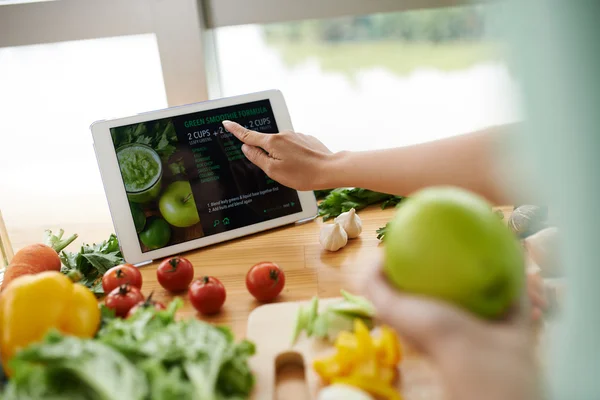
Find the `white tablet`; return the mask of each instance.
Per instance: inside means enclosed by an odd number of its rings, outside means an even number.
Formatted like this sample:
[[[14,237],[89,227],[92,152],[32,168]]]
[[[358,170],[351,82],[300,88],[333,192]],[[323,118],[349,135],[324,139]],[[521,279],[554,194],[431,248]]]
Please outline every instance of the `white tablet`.
[[[127,262],[137,264],[202,247],[246,235],[316,217],[317,205],[313,192],[302,192],[286,187],[271,179],[261,170],[246,159],[241,150],[241,142],[222,127],[222,120],[232,120],[258,132],[271,133],[292,129],[292,123],[281,92],[273,90],[144,113],[129,117],[96,122],[91,127],[96,155],[112,217],[123,255]]]

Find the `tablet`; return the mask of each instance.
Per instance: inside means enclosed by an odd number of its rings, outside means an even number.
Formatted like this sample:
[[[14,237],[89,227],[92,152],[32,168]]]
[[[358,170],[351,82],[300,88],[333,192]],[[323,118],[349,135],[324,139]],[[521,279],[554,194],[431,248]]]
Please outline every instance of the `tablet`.
[[[273,90],[149,112],[128,117],[95,122],[91,127],[95,151],[114,226],[125,261],[138,264],[265,230],[316,217],[317,205],[313,192],[301,192],[279,184],[248,160],[241,151],[241,142],[223,127],[222,120],[232,120],[258,132],[271,133],[294,129],[281,91]]]

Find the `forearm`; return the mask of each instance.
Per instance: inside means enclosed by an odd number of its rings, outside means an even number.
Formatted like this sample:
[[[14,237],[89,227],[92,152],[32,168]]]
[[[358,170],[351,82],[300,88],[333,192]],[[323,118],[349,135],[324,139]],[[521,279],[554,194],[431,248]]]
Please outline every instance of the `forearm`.
[[[507,199],[498,180],[502,173],[495,161],[497,150],[504,134],[509,130],[505,127],[497,127],[477,132],[417,145],[398,148],[374,151],[337,153],[332,156],[328,169],[326,187],[360,187],[382,192],[400,195],[407,195],[424,187],[438,185],[450,185],[462,187],[480,194],[496,204],[506,204]]]

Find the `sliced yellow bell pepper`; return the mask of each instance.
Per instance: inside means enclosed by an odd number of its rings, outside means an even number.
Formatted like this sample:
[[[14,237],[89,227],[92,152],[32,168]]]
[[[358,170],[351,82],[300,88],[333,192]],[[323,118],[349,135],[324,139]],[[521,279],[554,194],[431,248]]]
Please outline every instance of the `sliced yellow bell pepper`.
[[[354,325],[354,333],[356,337],[357,343],[357,355],[360,360],[367,360],[371,357],[375,357],[375,351],[369,329],[365,325],[360,319],[356,319]]]
[[[358,375],[353,375],[353,376],[334,378],[332,383],[346,384],[352,386],[353,386],[378,397],[387,400],[401,400],[402,398],[395,388],[389,384],[380,380],[369,377],[365,377]]]
[[[379,361],[384,365],[389,367],[396,366],[399,362],[401,358],[401,348],[397,337],[394,331],[388,327],[384,326],[381,329],[381,333],[380,337],[374,339],[374,343]]]
[[[354,324],[354,332],[341,332],[336,339],[335,343],[336,353],[325,358],[314,360],[313,365],[314,369],[324,382],[328,384],[335,383],[344,383],[358,388],[380,397],[392,400],[401,399],[396,389],[393,385],[398,375],[397,366],[401,359],[402,353],[398,338],[393,330],[385,326],[381,328],[381,334],[377,337],[372,337],[370,331],[361,320],[357,319]]]
[[[395,367],[380,367],[379,372],[378,370],[378,375],[381,381],[391,384],[395,382],[398,376],[398,371],[397,367],[393,366]]]
[[[335,341],[335,347],[339,350],[343,349],[347,349],[353,351],[355,351],[357,347],[357,341],[356,337],[353,333],[345,331],[341,331],[338,335]]]
[[[51,329],[55,329],[63,333],[85,338],[90,338],[94,336],[99,326],[101,316],[97,301],[93,293],[83,285],[73,282],[64,274],[54,271],[47,271],[33,275],[24,275],[14,280],[0,295],[0,355],[5,371],[10,374],[7,364],[17,351],[32,343],[41,341]]]
[[[313,367],[322,380],[328,383],[335,377],[343,375],[342,370],[342,363],[338,362],[336,354],[326,358],[315,360],[313,363]]]

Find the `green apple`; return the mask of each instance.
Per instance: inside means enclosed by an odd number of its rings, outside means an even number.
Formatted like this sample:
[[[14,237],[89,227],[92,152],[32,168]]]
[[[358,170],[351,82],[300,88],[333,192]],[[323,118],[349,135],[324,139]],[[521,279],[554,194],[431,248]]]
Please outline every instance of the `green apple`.
[[[517,239],[496,215],[486,201],[473,193],[457,188],[437,187],[422,190],[402,202],[386,233],[384,271],[391,283],[402,291],[434,297],[459,305],[481,317],[491,319],[500,317],[517,302],[524,284],[524,260],[521,246]]]
[[[176,227],[185,228],[197,224],[200,220],[192,192],[190,183],[187,181],[177,181],[170,184],[159,199],[159,209],[164,219],[170,224]]]
[[[168,223],[163,219],[155,217],[151,217],[145,224],[145,229],[138,235],[141,241],[148,249],[153,250],[161,248],[167,245],[171,237],[171,229]]]

